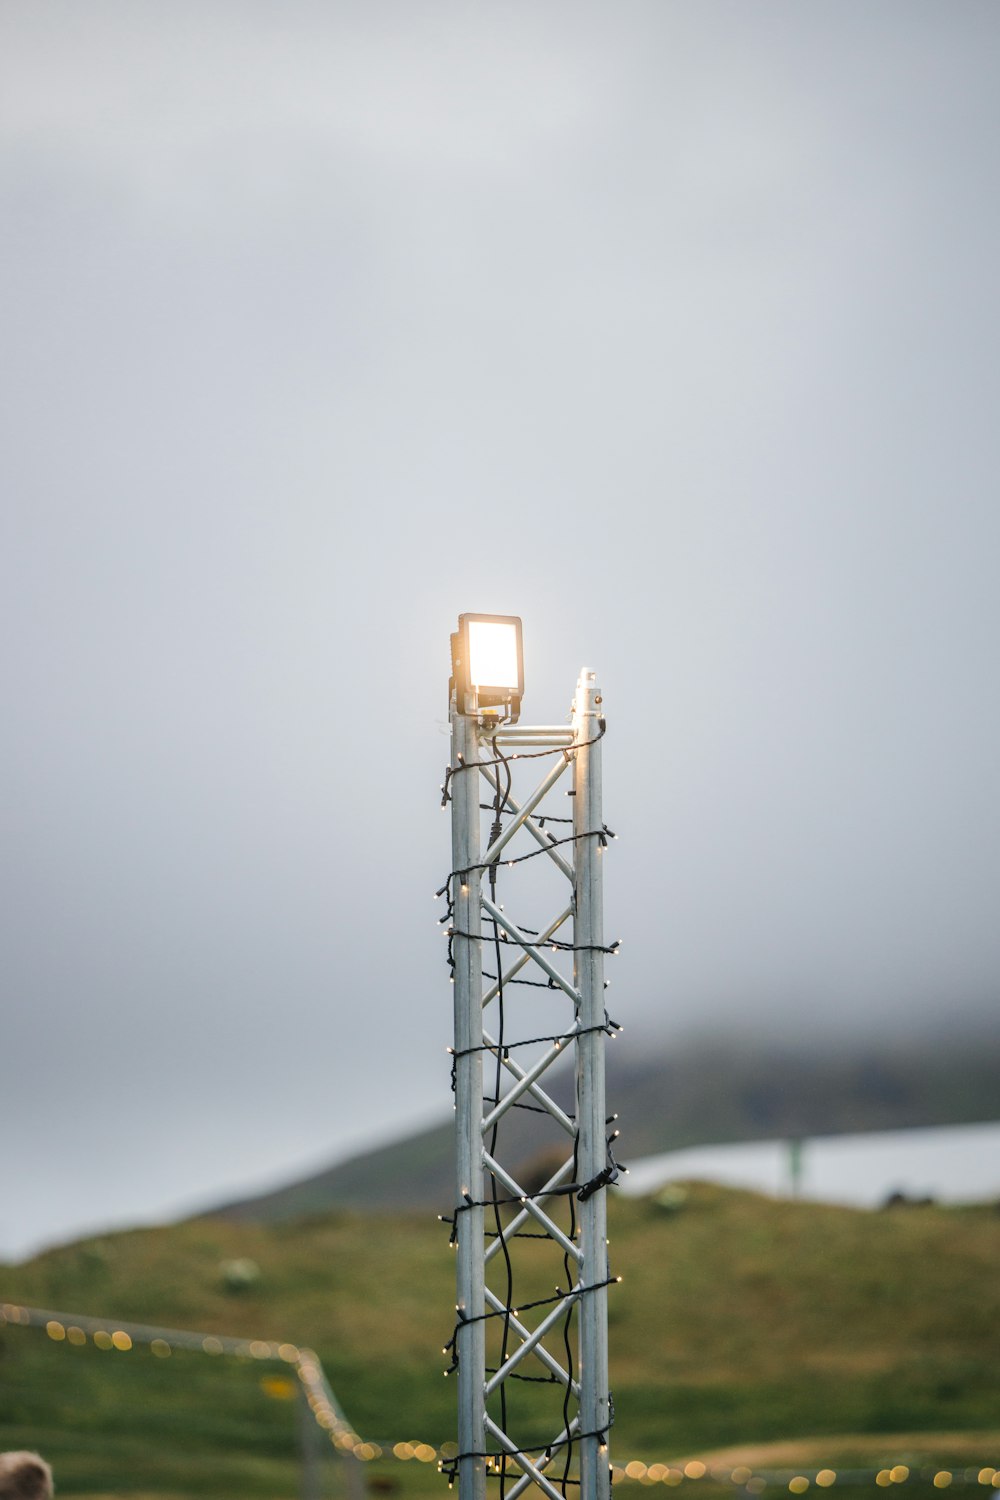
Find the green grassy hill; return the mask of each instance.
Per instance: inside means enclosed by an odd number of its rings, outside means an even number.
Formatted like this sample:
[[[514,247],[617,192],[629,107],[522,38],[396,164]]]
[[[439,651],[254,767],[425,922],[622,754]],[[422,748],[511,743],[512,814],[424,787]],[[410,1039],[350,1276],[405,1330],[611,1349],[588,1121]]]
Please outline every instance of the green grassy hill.
[[[617,1418],[612,1438],[614,1460],[662,1461],[726,1451],[755,1463],[771,1462],[876,1466],[893,1462],[1000,1463],[1000,1368],[995,1346],[1000,1302],[1000,1215],[993,1209],[908,1208],[877,1214],[791,1202],[695,1184],[680,1205],[615,1198],[610,1206],[612,1268],[625,1279],[610,1295],[611,1366]],[[83,1241],[2,1271],[0,1300],[126,1320],[296,1342],[316,1348],[346,1412],[362,1436],[387,1444],[403,1439],[440,1444],[454,1435],[455,1386],[442,1378],[441,1346],[450,1334],[454,1264],[444,1228],[428,1215],[339,1213],[267,1226],[204,1220]],[[293,1495],[296,1491],[294,1410],[271,1366],[192,1353],[160,1359],[138,1348],[126,1353],[53,1341],[37,1330],[6,1326],[0,1336],[0,1445],[36,1446],[53,1458],[62,1494]],[[378,1489],[409,1495],[446,1493],[433,1469],[385,1459],[368,1470]],[[223,1262],[249,1256],[261,1277],[240,1295],[226,1290]]]

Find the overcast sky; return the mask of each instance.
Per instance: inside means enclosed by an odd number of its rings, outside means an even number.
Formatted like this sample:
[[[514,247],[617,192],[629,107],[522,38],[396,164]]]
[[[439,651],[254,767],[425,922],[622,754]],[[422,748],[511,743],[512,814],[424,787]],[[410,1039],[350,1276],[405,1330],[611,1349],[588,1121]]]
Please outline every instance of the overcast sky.
[[[520,613],[525,620],[526,722],[563,718],[581,665],[597,670],[608,713],[604,806],[621,838],[607,867],[609,929],[625,939],[614,1008],[632,1032],[680,1037],[693,1026],[914,1027],[995,1007],[1000,979],[997,410],[1000,403],[1000,10],[992,0],[628,0],[517,4],[169,0],[4,0],[0,10],[3,505],[0,556],[4,1183],[0,1253],[14,1254],[91,1226],[155,1216],[286,1178],[445,1114],[451,998],[430,896],[450,864],[438,790],[447,757],[448,636],[460,609]]]

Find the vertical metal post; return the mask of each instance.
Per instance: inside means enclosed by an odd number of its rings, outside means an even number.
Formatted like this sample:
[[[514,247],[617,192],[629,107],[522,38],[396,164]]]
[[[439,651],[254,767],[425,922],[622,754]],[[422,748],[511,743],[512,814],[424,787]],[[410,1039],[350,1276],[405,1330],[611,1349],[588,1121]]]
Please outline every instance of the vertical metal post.
[[[483,1456],[485,1440],[485,1280],[483,1260],[484,1214],[482,1044],[483,1040],[480,888],[482,871],[473,868],[480,860],[480,778],[477,722],[471,717],[452,711],[452,767],[469,765],[477,768],[452,776],[452,849],[454,877],[454,1013],[457,1156],[456,1206],[458,1327],[456,1346],[459,1388],[459,1448],[459,1488],[461,1500],[485,1500],[486,1466]]]
[[[578,1181],[589,1182],[605,1168],[608,1159],[604,1067],[604,1033],[600,1029],[605,1023],[603,944],[602,829],[600,698],[593,672],[582,670],[573,707],[577,746],[574,768],[575,902],[575,983],[581,997],[580,1022],[583,1033],[577,1043],[577,1120],[579,1132]],[[583,1295],[580,1313],[580,1430],[580,1500],[607,1500],[610,1495],[610,1463],[607,1436],[610,1421],[608,1379],[607,1288],[602,1286]],[[580,1274],[586,1285],[595,1286],[608,1278],[606,1191],[595,1191],[580,1205],[580,1241],[584,1256]]]
[[[352,1455],[345,1458],[346,1470],[346,1493],[349,1500],[365,1500],[368,1490],[366,1475],[366,1466]]]
[[[300,1386],[297,1403],[300,1459],[300,1500],[321,1500],[322,1493],[320,1459],[321,1432],[309,1403],[305,1388]]]

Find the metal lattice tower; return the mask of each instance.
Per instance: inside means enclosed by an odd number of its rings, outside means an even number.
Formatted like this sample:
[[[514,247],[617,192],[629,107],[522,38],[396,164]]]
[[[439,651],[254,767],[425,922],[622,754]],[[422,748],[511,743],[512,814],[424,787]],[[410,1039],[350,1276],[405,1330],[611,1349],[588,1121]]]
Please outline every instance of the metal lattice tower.
[[[555,1500],[578,1492],[584,1500],[608,1500],[610,1489],[609,1429],[613,1415],[608,1387],[606,1186],[617,1176],[605,1103],[604,1043],[617,1029],[606,1013],[602,889],[602,859],[609,832],[601,819],[601,745],[605,724],[593,672],[582,671],[569,726],[503,725],[452,706],[452,756],[445,792],[452,802],[453,870],[447,886],[449,950],[454,982],[454,1082],[457,1123],[457,1192],[452,1239],[457,1248],[457,1323],[451,1348],[459,1386],[459,1455],[453,1466],[463,1500],[483,1500],[489,1478],[507,1500],[534,1486]],[[515,781],[542,768],[543,778],[524,796]],[[571,803],[553,801],[554,788],[569,778]],[[569,1057],[576,1061],[572,1087],[566,1077]],[[538,906],[550,916],[527,923]]]

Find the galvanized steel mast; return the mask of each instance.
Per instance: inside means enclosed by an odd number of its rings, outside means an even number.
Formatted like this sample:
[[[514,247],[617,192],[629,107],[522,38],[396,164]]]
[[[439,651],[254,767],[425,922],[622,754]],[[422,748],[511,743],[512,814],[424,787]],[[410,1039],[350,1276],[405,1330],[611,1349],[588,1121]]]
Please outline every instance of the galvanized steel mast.
[[[503,721],[496,709],[484,715],[459,682],[451,701],[452,882],[449,932],[453,955],[457,1194],[454,1228],[457,1250],[458,1481],[462,1500],[484,1500],[488,1475],[499,1473],[503,1500],[516,1500],[528,1487],[538,1488],[552,1500],[564,1500],[567,1453],[573,1454],[581,1500],[608,1500],[610,1492],[608,1433],[612,1416],[608,1386],[606,1185],[616,1175],[608,1148],[604,1077],[605,1009],[602,858],[605,841],[601,799],[601,697],[592,671],[580,673],[571,726],[525,726]],[[570,901],[549,922],[520,927],[482,888],[484,874],[522,830],[572,887]],[[572,1275],[562,1300],[530,1321],[488,1284],[488,1270],[502,1249],[506,1259],[520,1232],[550,1238]],[[569,1155],[541,1187],[525,1188],[514,1173],[521,1168],[486,1149],[496,1126],[512,1109],[529,1103],[558,1124]],[[518,1062],[517,1045],[490,1020],[490,1008],[526,967],[567,1007],[560,1031],[528,1066]],[[549,1439],[525,1441],[502,1414],[524,1406],[497,1399],[535,1361],[535,1373],[562,1388],[557,1421]],[[534,791],[518,803],[504,787],[505,827],[483,841],[483,780],[499,799],[499,764],[530,747],[559,754]],[[556,839],[537,810],[548,792],[572,765],[573,834]],[[576,1059],[575,1116],[562,1110],[540,1080],[573,1047]],[[499,953],[518,955],[495,978],[483,976],[483,921],[496,926]],[[503,1228],[488,1234],[484,1209],[488,1183],[495,1185],[515,1215]],[[484,1058],[487,1053],[507,1079],[506,1093],[484,1097]],[[488,1371],[486,1323],[502,1319],[503,1345]],[[565,1323],[568,1309],[575,1310],[576,1368],[566,1368]],[[556,1223],[556,1209],[573,1193],[575,1234]],[[573,981],[557,966],[572,951]],[[572,939],[564,935],[572,917]]]

